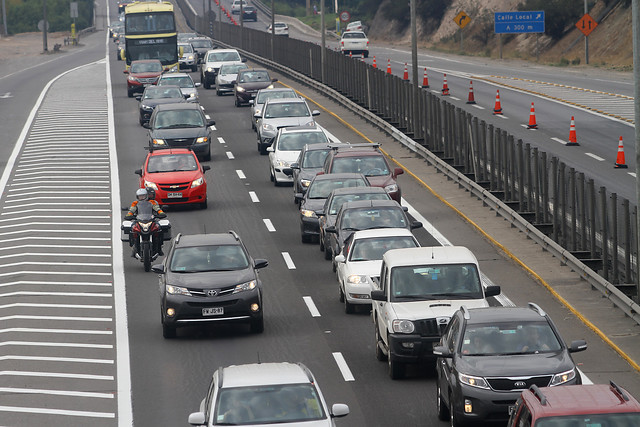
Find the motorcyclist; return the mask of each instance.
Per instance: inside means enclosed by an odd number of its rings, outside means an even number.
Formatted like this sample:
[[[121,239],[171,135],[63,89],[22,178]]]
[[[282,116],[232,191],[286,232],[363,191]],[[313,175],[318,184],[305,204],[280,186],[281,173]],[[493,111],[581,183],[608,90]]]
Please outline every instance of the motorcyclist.
[[[147,201],[151,203],[155,218],[164,218],[167,216],[155,199],[155,190],[148,188],[141,188],[136,191],[136,200],[133,201],[124,219],[127,220],[134,220],[136,217],[138,209],[137,208],[138,203],[142,201]],[[162,248],[162,236],[158,232],[158,235],[154,235],[154,242],[156,246],[156,251],[160,257],[164,255]],[[131,256],[135,258],[137,249],[130,237],[130,244],[132,247],[132,254]]]

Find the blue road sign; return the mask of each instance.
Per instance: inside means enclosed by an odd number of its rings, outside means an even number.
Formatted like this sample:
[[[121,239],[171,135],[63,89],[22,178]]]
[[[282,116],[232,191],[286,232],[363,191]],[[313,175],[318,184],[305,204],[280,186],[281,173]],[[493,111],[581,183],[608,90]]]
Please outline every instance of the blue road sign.
[[[494,12],[494,29],[496,34],[505,33],[544,33],[545,29],[544,22],[544,11],[523,11],[519,12]]]

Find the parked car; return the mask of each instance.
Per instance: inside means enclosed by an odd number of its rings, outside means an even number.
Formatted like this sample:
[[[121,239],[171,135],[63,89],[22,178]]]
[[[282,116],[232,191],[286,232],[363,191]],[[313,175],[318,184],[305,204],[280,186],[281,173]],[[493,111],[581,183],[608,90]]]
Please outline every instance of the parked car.
[[[135,93],[142,93],[146,86],[156,84],[159,78],[163,73],[163,66],[159,59],[150,59],[148,60],[136,60],[131,62],[130,68],[123,71],[127,75],[127,91],[128,97],[133,97]]]
[[[353,201],[368,200],[391,200],[390,196],[382,188],[376,187],[354,187],[352,188],[340,188],[332,190],[321,210],[317,211],[317,215],[319,219],[320,237],[319,235],[320,250],[324,252],[324,256],[326,260],[331,260],[333,257],[331,246],[329,241],[329,237],[325,231],[327,227],[334,226],[338,212],[344,203]]]
[[[332,144],[329,142],[325,143],[305,145],[301,151],[297,161],[290,165],[293,183],[294,203],[299,203],[295,196],[297,194],[304,195],[311,181],[322,169],[326,157],[331,149]]]
[[[522,392],[515,405],[511,410],[511,414],[507,427],[533,426],[537,427],[572,426],[635,426],[640,425],[640,402],[626,390],[610,380],[609,384],[570,385],[561,387],[539,387],[534,384],[529,389]]]
[[[369,56],[369,41],[365,33],[361,31],[348,31],[343,33],[340,42],[340,51],[346,55],[353,54],[362,54],[365,59]]]
[[[411,231],[405,228],[385,228],[356,231],[346,240],[343,252],[336,256],[337,269],[336,270],[339,287],[339,301],[344,304],[346,314],[354,313],[357,306],[364,305],[369,309],[371,305],[371,292],[374,278],[379,278],[383,255],[387,251],[393,249],[419,247],[420,245]]]
[[[246,59],[242,58],[236,49],[217,49],[208,51],[202,61],[200,80],[205,89],[209,89],[213,83],[215,85],[215,78],[221,65],[225,63],[231,63],[246,62]]]
[[[197,53],[189,41],[184,43],[178,43],[178,48],[182,49],[182,53],[179,58],[179,69],[189,69],[193,72],[196,72],[198,69],[198,62]]]
[[[177,86],[163,85],[165,86],[150,85],[152,86],[147,86],[142,94],[136,94],[135,96],[139,101],[139,123],[143,125],[148,122],[154,110],[158,105],[185,102],[185,99],[179,87]]]
[[[143,126],[149,129],[148,136],[149,149],[153,150],[169,148],[190,148],[197,154],[199,158],[206,161],[211,159],[211,131],[208,127],[216,124],[214,120],[207,119],[198,103],[186,103],[181,103],[162,105],[157,106],[151,116],[150,121]]]
[[[296,193],[295,198],[299,202],[300,222],[301,237],[303,243],[308,243],[319,237],[319,226],[318,217],[315,211],[320,209],[333,189],[347,187],[366,187],[370,185],[362,174],[347,173],[343,174],[336,174],[323,174],[315,176],[311,182],[305,194]]]
[[[234,14],[239,14],[242,7],[243,9],[248,6],[249,6],[247,1],[243,0],[233,0],[233,2],[231,8],[231,13]]]
[[[452,426],[479,425],[489,419],[493,422],[508,421],[509,412],[522,392],[532,386],[547,387],[581,384],[581,378],[571,354],[587,349],[585,340],[576,340],[567,346],[548,314],[535,304],[529,303],[527,307],[509,307],[461,308],[452,317],[438,345],[433,348],[433,353],[439,357],[436,364],[437,374],[437,411],[440,419],[449,420]],[[441,276],[446,273],[441,271],[436,275]]]
[[[266,148],[271,146],[279,128],[291,126],[311,126],[316,124],[313,118],[321,113],[317,110],[310,111],[305,99],[299,98],[283,98],[281,99],[269,99],[265,104],[260,115],[256,114],[256,118],[260,119],[257,125],[258,130],[257,135],[258,140],[257,144],[260,154],[267,154]]]
[[[316,379],[308,368],[300,363],[278,362],[264,362],[255,364],[235,365],[220,368],[213,373],[207,394],[200,404],[199,412],[190,414],[188,420],[189,424],[199,426],[232,425],[256,426],[261,425],[331,427],[335,425],[332,419],[348,415],[349,407],[344,404],[333,404],[329,409],[321,392]]]
[[[257,131],[256,125],[258,120],[257,116],[261,115],[262,108],[267,99],[274,98],[296,98],[298,95],[293,88],[274,88],[270,89],[260,89],[257,93],[254,99],[249,101],[250,107],[250,117],[252,128],[253,130]]]
[[[199,97],[197,88],[200,86],[200,83],[195,83],[188,73],[166,73],[159,78],[157,84],[159,86],[170,85],[179,87],[186,101],[191,102],[199,102]]]
[[[257,22],[258,13],[257,12],[257,8],[254,6],[244,6],[243,8],[243,12],[242,19],[245,21],[252,21]]]
[[[234,84],[235,106],[239,107],[244,104],[248,104],[250,100],[254,99],[258,91],[262,89],[273,89],[273,83],[278,81],[278,79],[270,77],[269,72],[265,69],[253,69],[239,70]]]
[[[226,63],[221,66],[215,78],[216,95],[220,96],[224,94],[224,93],[233,92],[234,88],[234,83],[237,79],[237,75],[239,71],[248,69],[248,67],[245,63],[239,62],[237,63]]]
[[[372,185],[384,188],[394,200],[400,203],[402,197],[401,190],[397,183],[397,177],[405,172],[401,167],[392,168],[389,163],[386,157],[379,149],[379,144],[353,144],[346,146],[333,146],[326,159],[323,168],[324,173],[346,172],[363,173]]]
[[[318,124],[314,126],[303,126],[285,127],[279,129],[272,146],[268,147],[270,171],[270,180],[277,186],[283,183],[292,183],[293,179],[290,170],[291,164],[297,160],[302,149],[306,144],[328,143],[329,140],[324,131]]]
[[[253,259],[237,233],[230,231],[226,233],[213,233],[188,235],[178,234],[174,239],[164,262],[153,266],[151,270],[159,274],[161,297],[161,316],[164,338],[172,338],[176,336],[176,329],[183,326],[235,322],[248,323],[251,331],[255,333],[262,333],[264,329],[262,283],[257,272],[269,263],[264,259]]]
[[[139,181],[140,188],[151,188],[155,191],[156,199],[160,205],[173,205],[196,204],[203,209],[207,209],[207,185],[204,173],[211,168],[207,165],[200,165],[196,155],[190,149],[167,149],[149,152],[141,168],[134,172],[140,176]]]
[[[283,36],[288,37],[289,35],[289,28],[287,24],[283,22],[275,22],[273,28],[270,24],[267,28],[267,32],[275,34],[277,36]]]
[[[481,282],[479,265],[476,258],[469,249],[459,246],[409,248],[389,250],[383,255],[380,279],[374,281],[374,288],[371,292],[375,340],[375,353],[378,361],[388,361],[388,374],[393,379],[404,378],[406,365],[427,362],[435,362],[437,355],[433,347],[438,345],[442,334],[450,320],[461,306],[472,307],[488,307],[489,303],[486,298],[500,294],[500,286],[488,285],[485,290]]]
[[[360,200],[343,203],[336,214],[335,225],[325,227],[324,231],[326,238],[325,251],[329,250],[332,255],[332,262],[333,272],[337,267],[335,257],[342,252],[345,242],[354,231],[379,228],[405,228],[411,230],[422,227],[422,222],[410,220],[402,206],[393,200]]]
[[[215,47],[212,39],[208,37],[203,36],[199,36],[194,38],[189,39],[189,43],[191,43],[197,55],[197,59],[198,63],[202,63],[205,55],[209,50],[215,49]]]

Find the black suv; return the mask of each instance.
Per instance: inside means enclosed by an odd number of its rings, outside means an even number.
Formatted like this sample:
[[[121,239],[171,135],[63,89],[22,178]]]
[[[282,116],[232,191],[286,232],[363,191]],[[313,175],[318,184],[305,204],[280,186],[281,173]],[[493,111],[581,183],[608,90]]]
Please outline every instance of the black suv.
[[[206,322],[245,322],[249,324],[251,332],[260,333],[264,331],[262,286],[257,270],[268,266],[267,260],[252,258],[238,235],[233,230],[226,233],[221,233],[186,235],[178,234],[162,264],[154,265],[151,270],[160,274],[160,286],[162,297],[161,306],[163,333],[164,338],[172,338],[176,336],[176,328]]]
[[[202,160],[207,161],[211,159],[211,132],[209,127],[215,124],[214,120],[207,119],[202,110],[199,103],[176,103],[158,105],[154,110],[148,122],[142,125],[149,130],[148,137],[149,150],[172,148],[189,148]]]
[[[443,334],[439,346],[434,347],[433,353],[439,356],[437,362],[437,411],[440,419],[449,420],[452,426],[480,425],[484,422],[506,422],[509,417],[509,412],[522,392],[533,385],[540,387],[581,384],[581,378],[570,353],[582,351],[588,347],[584,340],[573,341],[569,347],[565,344],[550,317],[537,304],[529,303],[527,307],[492,307],[468,309],[464,306],[455,313]]]

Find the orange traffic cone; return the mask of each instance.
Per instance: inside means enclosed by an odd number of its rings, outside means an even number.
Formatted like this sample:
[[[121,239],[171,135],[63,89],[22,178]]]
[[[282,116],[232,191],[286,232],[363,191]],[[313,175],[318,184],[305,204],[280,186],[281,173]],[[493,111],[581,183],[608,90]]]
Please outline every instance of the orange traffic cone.
[[[449,95],[450,95],[447,81],[446,74],[444,74],[444,78],[442,91],[442,95],[446,96]]]
[[[392,74],[391,68],[390,59],[388,59],[387,72],[387,74]]]
[[[377,67],[376,58],[377,57],[373,56],[373,65],[372,65],[375,70]]]
[[[408,74],[407,63],[405,63],[404,71],[403,76],[403,80],[408,80]]]
[[[534,104],[532,101],[531,105],[530,116],[529,118],[528,129],[537,129],[536,117],[535,116]]]
[[[620,136],[619,140],[617,157],[615,165],[615,168],[628,168],[625,161],[625,157],[623,143],[623,138],[624,137]]]
[[[502,114],[502,110],[499,91],[498,89],[497,91],[495,103],[493,114]]]
[[[569,142],[565,145],[572,146],[578,146],[579,144],[577,141],[576,129],[575,128],[574,116],[572,116],[571,119],[570,125]]]
[[[352,58],[352,51],[350,51],[349,54],[349,58]]]
[[[427,70],[425,67],[424,70],[423,81],[422,88],[429,88],[429,86],[427,74]]]
[[[470,81],[470,87],[469,91],[467,104],[476,104],[476,101],[475,101],[473,88],[472,81]]]

